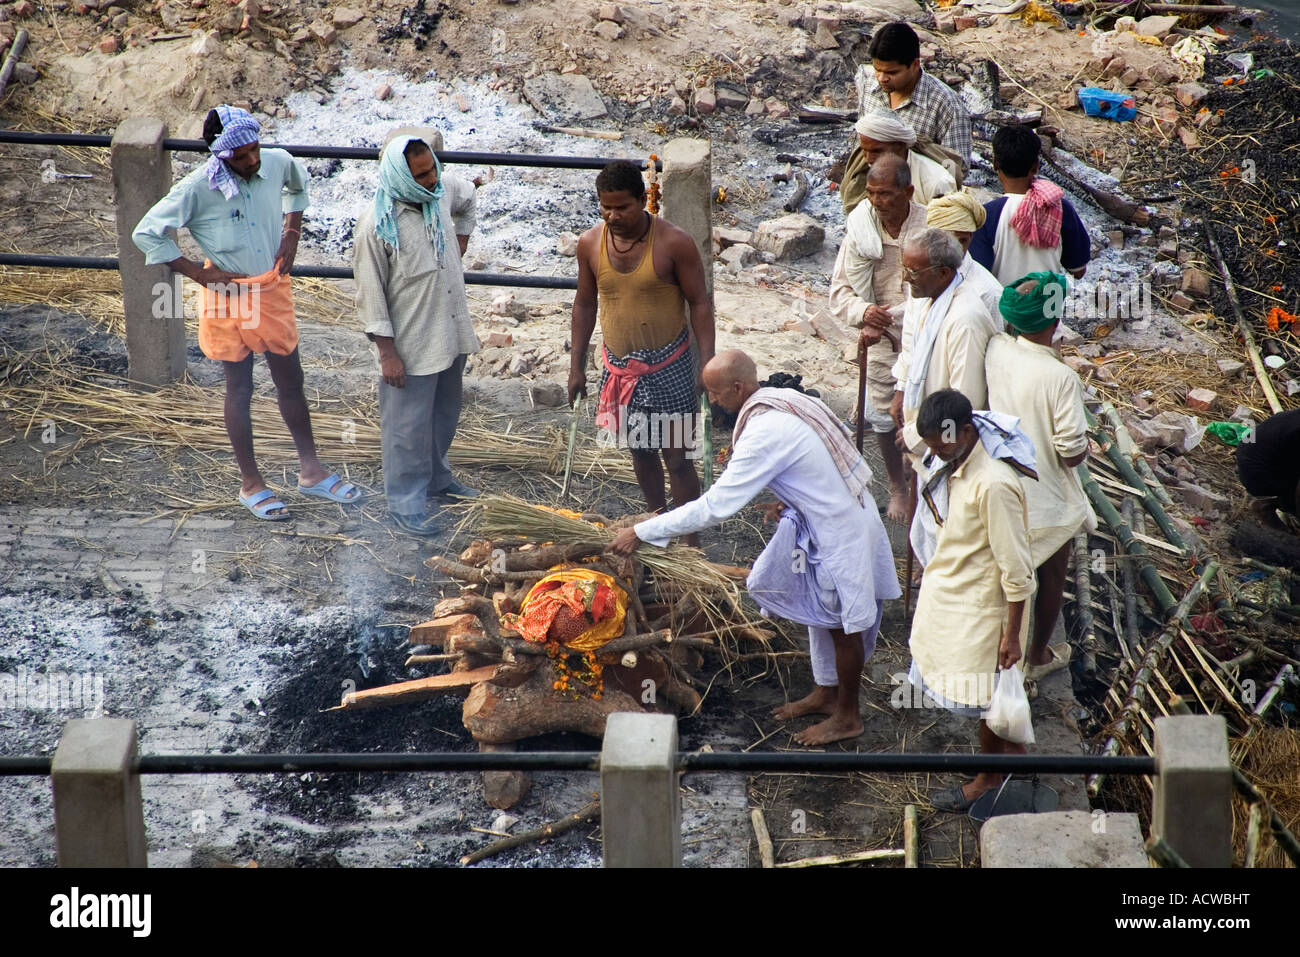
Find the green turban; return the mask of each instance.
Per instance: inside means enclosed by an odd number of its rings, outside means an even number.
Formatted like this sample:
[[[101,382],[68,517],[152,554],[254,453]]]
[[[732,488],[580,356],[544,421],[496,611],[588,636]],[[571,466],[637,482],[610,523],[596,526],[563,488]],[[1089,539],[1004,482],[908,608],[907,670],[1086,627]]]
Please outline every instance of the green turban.
[[[999,301],[999,310],[1004,320],[1018,333],[1034,334],[1049,328],[1063,317],[1067,280],[1065,275],[1044,271],[1029,274],[1007,285]],[[1018,290],[1027,283],[1034,283],[1033,289],[1025,294]]]

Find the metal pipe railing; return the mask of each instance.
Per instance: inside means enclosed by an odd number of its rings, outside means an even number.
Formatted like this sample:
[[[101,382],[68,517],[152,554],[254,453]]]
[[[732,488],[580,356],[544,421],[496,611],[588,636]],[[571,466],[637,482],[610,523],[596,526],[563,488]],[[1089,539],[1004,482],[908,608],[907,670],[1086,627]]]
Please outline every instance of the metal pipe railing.
[[[53,268],[116,270],[120,267],[116,257],[84,257],[49,255],[0,253],[0,266],[27,266]],[[577,289],[577,278],[566,277],[474,272],[464,272],[464,281],[469,285],[481,285],[560,289]],[[291,269],[291,276],[342,279],[353,279],[352,267],[301,265]]]
[[[625,158],[440,150],[435,153],[442,164],[462,164],[599,170],[611,162]],[[0,143],[107,148],[111,146],[112,136],[103,134],[51,133],[0,130]],[[262,147],[283,149],[292,155],[305,158],[331,158],[376,161],[382,150],[378,147],[351,147],[264,143]],[[176,152],[193,152],[207,154],[209,150],[205,141],[165,137],[162,148]],[[626,158],[644,168],[649,163],[646,159]],[[662,161],[656,163],[656,168],[662,172]]]
[[[676,760],[678,770],[692,772],[780,773],[785,772],[935,772],[940,773],[1087,774],[1092,773],[1149,775],[1157,773],[1154,757],[1083,755],[886,754],[798,752],[678,752]],[[137,774],[363,772],[494,771],[600,771],[600,752],[485,752],[162,755],[141,755],[134,765]],[[51,757],[0,757],[0,776],[36,776],[50,774]]]

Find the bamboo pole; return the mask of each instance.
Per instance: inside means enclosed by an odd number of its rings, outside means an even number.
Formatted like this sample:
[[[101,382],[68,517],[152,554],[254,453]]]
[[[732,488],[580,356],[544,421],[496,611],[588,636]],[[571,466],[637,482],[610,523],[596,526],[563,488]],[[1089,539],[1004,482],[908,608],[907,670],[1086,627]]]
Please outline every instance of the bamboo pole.
[[[1176,607],[1176,602],[1151,560],[1144,546],[1135,539],[1131,528],[1122,519],[1114,506],[1101,490],[1086,465],[1081,463],[1077,468],[1085,491],[1099,516],[1110,528],[1123,547],[1128,559],[1138,563],[1140,576],[1160,607],[1161,613],[1167,617]]]
[[[920,848],[920,836],[917,805],[909,804],[905,806],[904,823],[904,850],[905,868],[919,868]]]
[[[1181,629],[1182,621],[1218,570],[1218,563],[1212,561],[1175,607],[1164,630],[1150,645],[1137,672],[1134,676],[1122,711],[1102,752],[1106,756],[1118,755],[1123,740],[1136,725],[1149,691],[1149,683],[1158,670],[1158,666]],[[1091,797],[1097,796],[1105,779],[1104,775],[1094,774],[1088,780],[1088,792]]]
[[[1130,559],[1120,560],[1118,553],[1116,557],[1122,582],[1124,605],[1124,617],[1125,635],[1120,639],[1127,661],[1133,661],[1133,654],[1140,641],[1136,595],[1136,564]],[[1133,497],[1126,497],[1123,503],[1123,517],[1126,522],[1132,523],[1135,504]]]
[[[775,868],[775,860],[773,843],[768,830],[762,809],[754,807],[751,811],[751,821],[758,845],[759,854],[762,868],[766,869]]]
[[[1074,536],[1073,547],[1075,574],[1077,621],[1083,658],[1082,666],[1086,677],[1095,677],[1097,669],[1096,656],[1096,634],[1093,614],[1091,608],[1092,590],[1088,549],[1088,536],[1086,531],[1081,530]]]
[[[1254,868],[1256,864],[1259,836],[1262,819],[1262,810],[1259,802],[1250,804],[1245,851],[1245,858],[1243,866],[1247,868]]]
[[[830,855],[808,858],[775,864],[777,868],[801,868],[894,859],[905,857],[905,849],[885,849],[858,852],[836,855]]]
[[[1273,412],[1279,414],[1283,409],[1264,365],[1252,331],[1245,319],[1231,274],[1222,255],[1213,226],[1208,219],[1203,223],[1210,253],[1215,261],[1224,282],[1229,302],[1235,317],[1237,330],[1243,340],[1249,358],[1257,379]]]
[[[1165,506],[1173,506],[1173,501],[1167,490],[1140,451],[1115,407],[1111,403],[1102,401],[1102,417],[1114,432],[1121,454],[1133,464],[1137,472],[1144,480],[1143,485],[1150,489],[1160,503]],[[1126,448],[1135,451],[1130,460]]]
[[[1085,414],[1089,424],[1105,441],[1099,443],[1105,456],[1117,469],[1128,484],[1144,491],[1142,503],[1170,543],[1185,553],[1190,551],[1157,498],[1154,491],[1139,475],[1133,463],[1121,452],[1117,441],[1105,432],[1098,420],[1085,407]]]

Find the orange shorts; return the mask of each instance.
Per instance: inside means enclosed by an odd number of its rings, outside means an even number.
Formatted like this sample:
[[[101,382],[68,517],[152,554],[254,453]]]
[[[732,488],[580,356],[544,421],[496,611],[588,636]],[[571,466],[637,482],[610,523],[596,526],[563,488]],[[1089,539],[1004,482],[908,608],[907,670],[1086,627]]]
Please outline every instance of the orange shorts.
[[[198,342],[203,353],[210,359],[233,362],[241,361],[251,353],[271,352],[280,355],[291,355],[298,343],[290,276],[280,276],[277,263],[270,271],[258,276],[238,278],[229,284],[203,287],[199,319]]]

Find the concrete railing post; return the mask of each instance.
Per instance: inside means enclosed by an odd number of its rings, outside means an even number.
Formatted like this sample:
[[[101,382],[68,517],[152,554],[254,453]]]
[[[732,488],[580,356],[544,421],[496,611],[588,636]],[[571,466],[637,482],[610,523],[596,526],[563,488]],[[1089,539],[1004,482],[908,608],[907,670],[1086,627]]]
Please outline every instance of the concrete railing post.
[[[1222,715],[1188,715],[1158,718],[1155,723],[1155,754],[1157,765],[1151,834],[1162,839],[1192,867],[1230,867],[1232,855],[1232,768],[1229,756],[1226,721]]]
[[[62,867],[147,867],[147,849],[139,775],[133,770],[137,752],[136,722],[129,719],[99,718],[69,720],[51,765],[58,864]]]
[[[660,179],[662,195],[661,215],[667,220],[687,232],[694,240],[703,262],[707,287],[712,298],[713,291],[712,219],[713,193],[711,166],[711,145],[707,139],[678,138],[667,142],[662,153],[663,170]]]
[[[177,380],[185,371],[186,353],[184,314],[181,292],[181,278],[164,265],[145,265],[145,256],[133,243],[130,236],[141,219],[172,187],[171,153],[162,148],[167,134],[166,124],[158,119],[135,118],[125,120],[115,131],[111,144],[111,165],[115,191],[118,258],[123,291],[129,378],[143,384],[158,385]]]
[[[679,867],[682,859],[680,791],[676,766],[677,736],[676,717],[669,715],[630,713],[612,713],[607,720],[601,759],[601,823],[604,867]]]

